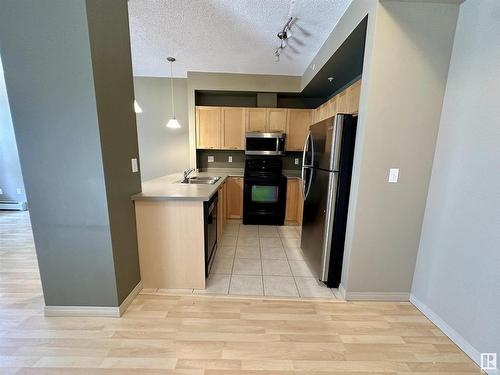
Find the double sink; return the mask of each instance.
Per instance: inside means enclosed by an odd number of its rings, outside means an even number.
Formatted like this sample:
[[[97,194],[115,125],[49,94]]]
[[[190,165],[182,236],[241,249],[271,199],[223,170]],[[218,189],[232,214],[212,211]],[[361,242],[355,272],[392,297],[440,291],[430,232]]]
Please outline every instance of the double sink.
[[[179,181],[179,183],[188,184],[214,184],[222,177],[218,176],[194,176],[196,177],[191,177],[183,179],[184,180]]]

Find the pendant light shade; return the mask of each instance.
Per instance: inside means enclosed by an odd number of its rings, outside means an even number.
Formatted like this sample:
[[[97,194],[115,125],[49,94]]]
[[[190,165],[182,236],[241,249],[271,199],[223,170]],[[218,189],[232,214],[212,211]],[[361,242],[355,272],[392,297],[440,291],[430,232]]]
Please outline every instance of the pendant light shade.
[[[173,63],[177,60],[173,57],[167,57],[167,59],[170,63],[171,77],[171,88],[172,108],[172,117],[168,122],[165,127],[177,129],[175,128],[181,128],[181,126],[177,119],[176,120],[174,105],[174,100],[173,69]]]
[[[137,101],[135,99],[134,102],[134,109],[135,113],[141,113],[143,112],[141,107],[139,105]]]
[[[180,128],[181,126],[177,119],[175,118],[173,118],[169,120],[166,126],[169,128]]]

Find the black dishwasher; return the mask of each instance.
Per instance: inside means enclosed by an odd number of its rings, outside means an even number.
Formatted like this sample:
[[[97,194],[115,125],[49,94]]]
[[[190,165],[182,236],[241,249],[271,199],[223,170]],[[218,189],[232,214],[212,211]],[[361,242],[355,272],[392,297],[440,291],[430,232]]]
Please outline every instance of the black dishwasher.
[[[210,200],[204,203],[204,224],[205,246],[205,277],[208,277],[209,271],[214,258],[217,245],[217,215],[218,195],[218,191]]]

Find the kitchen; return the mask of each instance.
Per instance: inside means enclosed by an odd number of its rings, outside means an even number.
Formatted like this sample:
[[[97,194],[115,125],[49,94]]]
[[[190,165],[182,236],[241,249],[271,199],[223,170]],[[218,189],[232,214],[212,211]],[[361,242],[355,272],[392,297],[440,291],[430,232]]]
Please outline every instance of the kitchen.
[[[327,262],[333,227],[325,218],[316,218],[319,205],[332,207],[327,216],[333,219],[335,202],[314,202],[306,221],[320,220],[323,224],[315,224],[306,232],[307,242],[314,242],[305,256],[300,243],[304,210],[304,199],[310,189],[315,201],[318,194],[326,199],[335,188],[317,180],[311,185],[313,169],[301,168],[308,163],[313,145],[309,126],[325,120],[322,132],[329,138],[325,156],[333,155],[335,129],[341,129],[342,121],[355,123],[361,90],[361,76],[366,19],[356,28],[302,93],[288,93],[217,90],[196,90],[194,94],[195,128],[195,144],[190,148],[195,154],[196,166],[143,182],[142,192],[133,197],[136,211],[140,263],[144,290],[153,293],[201,293],[335,299],[340,297],[338,290],[341,270],[343,239],[337,250],[330,280],[327,275],[329,266],[318,264]],[[141,112],[137,114],[141,163],[145,162],[141,146]],[[336,204],[347,214],[348,196]],[[145,108],[140,88],[136,94],[140,105]],[[308,238],[320,236],[323,232],[328,234],[326,241]],[[354,133],[347,148],[354,149]],[[350,173],[353,155],[345,168]],[[334,118],[338,114],[355,115],[351,116]],[[336,219],[345,223],[346,217]],[[335,85],[330,77],[335,74]]]

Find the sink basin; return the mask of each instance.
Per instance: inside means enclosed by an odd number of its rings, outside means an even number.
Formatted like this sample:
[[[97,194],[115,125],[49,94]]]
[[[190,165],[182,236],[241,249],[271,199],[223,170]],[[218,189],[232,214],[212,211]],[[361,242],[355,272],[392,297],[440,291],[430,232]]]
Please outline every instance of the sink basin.
[[[191,177],[187,179],[179,181],[179,183],[192,184],[213,184],[217,182],[221,177],[219,176],[213,176],[201,177],[197,176],[195,177]]]

